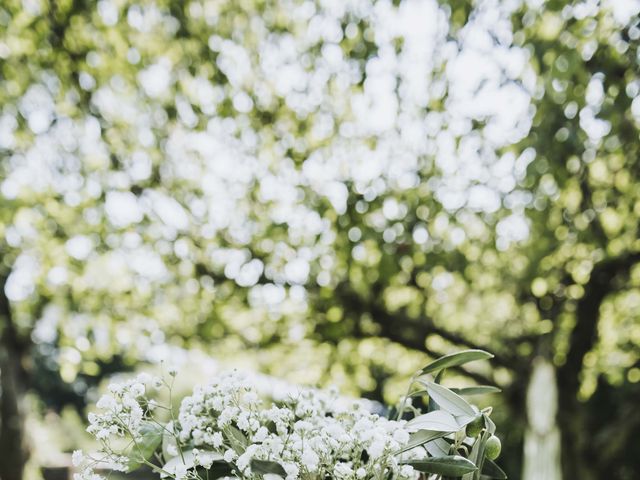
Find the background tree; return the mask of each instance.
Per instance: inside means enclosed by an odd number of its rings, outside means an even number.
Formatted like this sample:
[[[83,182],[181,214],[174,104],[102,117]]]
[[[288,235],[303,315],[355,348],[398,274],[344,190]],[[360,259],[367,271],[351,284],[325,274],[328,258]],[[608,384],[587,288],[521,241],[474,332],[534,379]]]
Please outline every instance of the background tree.
[[[621,478],[631,478],[638,469],[631,466],[637,451],[629,440],[640,431],[637,415],[630,414],[633,396],[638,394],[637,314],[632,311],[637,297],[638,229],[638,181],[636,163],[639,145],[638,86],[638,19],[636,10],[572,7],[550,3],[542,12],[528,13],[517,18],[515,28],[522,31],[539,76],[540,94],[531,132],[519,148],[533,148],[537,154],[527,177],[534,199],[530,215],[535,242],[526,250],[531,264],[524,279],[530,282],[530,298],[537,306],[541,319],[549,324],[549,333],[538,338],[534,350],[552,360],[558,368],[559,408],[558,420],[563,434],[564,473],[566,478],[596,478],[612,471]],[[604,406],[615,397],[615,412]],[[592,436],[584,432],[599,432]]]
[[[388,402],[398,395],[395,386],[429,356],[462,346],[486,348],[496,353],[496,371],[457,371],[470,380],[503,386],[511,429],[505,439],[505,462],[512,479],[520,476],[528,383],[534,359],[543,359],[558,379],[562,459],[567,478],[635,478],[639,469],[632,440],[639,430],[633,403],[640,378],[638,357],[637,184],[635,162],[638,145],[638,25],[631,9],[549,3],[538,9],[486,2],[256,2],[84,2],[77,0],[47,4],[11,1],[0,8],[2,75],[0,127],[2,267],[2,416],[0,444],[15,449],[0,462],[0,478],[21,479],[20,396],[31,389],[55,407],[71,401],[81,408],[86,395],[103,375],[159,356],[167,343],[215,352],[253,352],[262,371],[322,383],[337,382],[352,392]]]

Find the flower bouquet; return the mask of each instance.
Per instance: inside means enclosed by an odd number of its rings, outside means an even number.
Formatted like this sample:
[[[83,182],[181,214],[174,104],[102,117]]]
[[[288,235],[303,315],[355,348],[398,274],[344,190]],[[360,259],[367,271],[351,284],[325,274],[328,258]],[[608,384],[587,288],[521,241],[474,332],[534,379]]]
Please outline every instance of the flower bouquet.
[[[128,382],[109,385],[109,392],[96,403],[100,413],[90,413],[88,431],[99,441],[100,451],[90,455],[75,451],[73,461],[78,470],[74,480],[96,480],[102,478],[95,472],[98,468],[129,472],[144,465],[162,478],[213,480],[225,477],[246,479],[327,480],[399,480],[460,478],[464,480],[505,479],[505,474],[493,461],[499,454],[500,442],[495,435],[495,424],[490,420],[491,407],[480,410],[463,398],[471,395],[497,391],[495,387],[481,386],[457,389],[444,387],[441,383],[445,369],[458,366],[471,361],[491,358],[491,354],[478,350],[467,350],[439,358],[412,376],[407,393],[389,413],[389,418],[371,412],[362,401],[342,399],[335,390],[323,391],[308,388],[266,398],[261,397],[248,379],[236,372],[221,375],[206,385],[196,387],[191,395],[183,399],[177,412],[170,403],[176,371],[170,371],[167,378],[153,378],[144,374]],[[162,405],[150,396],[154,389],[168,389],[169,405]],[[424,410],[412,405],[418,397],[423,397]]]

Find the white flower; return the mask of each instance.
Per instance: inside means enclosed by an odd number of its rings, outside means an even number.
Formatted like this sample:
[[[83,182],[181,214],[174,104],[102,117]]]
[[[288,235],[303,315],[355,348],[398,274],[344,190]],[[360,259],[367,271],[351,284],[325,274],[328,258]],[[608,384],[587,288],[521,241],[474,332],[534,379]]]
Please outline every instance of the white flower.
[[[174,471],[174,475],[176,480],[180,480],[184,479],[187,475],[188,469],[187,471],[187,466],[183,464],[177,464],[175,467]]]
[[[410,436],[408,432],[402,428],[399,428],[394,431],[393,432],[393,439],[397,442],[402,445],[408,443],[409,439]]]
[[[354,474],[350,464],[341,462],[336,464],[333,470],[333,473],[336,478],[341,479],[346,478]]]
[[[310,430],[313,428],[313,424],[307,421],[299,420],[301,421],[296,422],[294,426],[296,432],[305,432]]]
[[[414,468],[410,465],[403,465],[400,469],[400,476],[408,478],[410,478],[414,476]]]
[[[124,472],[128,472],[128,465],[129,461],[128,457],[122,456],[111,456],[108,460],[104,462],[106,468],[116,471]]]
[[[230,424],[236,417],[238,413],[238,407],[227,407],[223,409],[218,418],[218,426],[222,428]]]
[[[82,450],[74,450],[72,454],[72,464],[74,467],[78,467],[82,465],[84,462],[85,458],[83,453]]]
[[[299,469],[297,465],[293,463],[285,463],[284,462],[283,467],[287,475],[285,480],[295,480],[298,478],[299,474]]]
[[[108,389],[111,393],[116,394],[122,393],[123,387],[121,384],[115,383],[111,383],[113,384],[109,384]]]
[[[237,455],[235,451],[231,449],[229,449],[225,451],[223,458],[225,462],[230,463],[234,461],[237,457]]]
[[[117,403],[114,397],[106,394],[102,396],[101,397],[96,404],[96,407],[100,409],[109,410],[115,410],[117,405]]]
[[[250,466],[251,461],[259,450],[259,446],[252,444],[247,447],[244,453],[237,458],[236,463],[239,470],[245,474],[250,474],[251,471]]]
[[[254,404],[258,402],[259,399],[256,393],[252,391],[249,391],[244,395],[244,399],[246,403],[250,404]]]
[[[213,452],[198,451],[194,449],[195,461],[196,464],[201,466],[207,469],[211,468],[214,461],[220,457]]]
[[[168,444],[166,450],[167,448],[167,453],[172,457],[174,457],[178,455],[179,453],[177,446],[174,444]]]
[[[197,387],[181,403],[178,418],[163,426],[171,441],[163,441],[162,452],[167,463],[164,468],[177,480],[194,477],[196,465],[209,469],[217,459],[221,459],[236,466],[240,477],[252,479],[251,464],[253,459],[279,462],[286,472],[286,480],[295,480],[309,476],[339,480],[366,480],[383,471],[400,480],[417,480],[417,475],[413,469],[400,467],[393,453],[410,440],[403,421],[392,421],[369,412],[361,402],[339,401],[335,393],[308,389],[278,394],[277,406],[262,407],[260,399],[250,382],[235,372],[216,377],[209,384]],[[90,414],[88,431],[104,443],[104,453],[109,464],[116,469],[124,469],[128,459],[114,455],[111,441],[136,440],[142,436],[143,428],[156,423],[153,412],[157,404],[148,395],[144,385],[150,380],[140,376],[135,380],[110,386],[109,391],[98,403],[101,412]],[[75,480],[96,480],[88,470]],[[82,453],[74,453],[74,461],[81,462]],[[183,465],[179,451],[190,460]],[[420,452],[410,451],[405,454],[409,459]],[[239,430],[244,437],[241,442],[237,439]]]
[[[85,469],[80,473],[75,473],[73,476],[73,480],[105,480],[105,478],[99,475],[94,473],[93,470],[89,469]]]
[[[144,384],[140,383],[134,383],[131,387],[130,389],[131,393],[134,398],[141,397],[145,392],[145,388]]]
[[[249,413],[250,412],[244,411],[239,414],[237,421],[237,427],[243,431],[247,431],[249,428]]]
[[[380,440],[375,440],[367,449],[367,453],[369,454],[370,458],[375,460],[376,459],[380,457],[384,452],[385,446],[384,442]]]
[[[311,472],[315,472],[318,467],[319,457],[313,449],[309,448],[305,448],[301,456],[301,461],[303,465],[307,470]]]
[[[252,439],[253,442],[260,443],[265,441],[269,433],[268,429],[266,427],[262,426],[256,432],[253,436]]]
[[[216,432],[211,435],[211,444],[214,448],[218,448],[221,447],[224,441],[223,435],[219,432]]]

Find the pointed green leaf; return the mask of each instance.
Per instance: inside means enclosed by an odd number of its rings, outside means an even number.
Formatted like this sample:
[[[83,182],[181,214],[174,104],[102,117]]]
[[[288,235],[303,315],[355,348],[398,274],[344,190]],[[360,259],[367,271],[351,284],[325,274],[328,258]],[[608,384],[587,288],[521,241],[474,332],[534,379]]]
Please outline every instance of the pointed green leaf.
[[[286,472],[282,466],[278,463],[273,461],[255,460],[255,459],[251,461],[251,469],[254,474],[263,475],[269,474],[278,475],[284,478],[287,476]]]
[[[150,459],[162,441],[162,427],[156,423],[146,422],[140,428],[141,436],[132,447],[129,456],[128,471],[132,471],[140,467],[145,461]]]
[[[438,475],[458,477],[477,470],[477,467],[469,460],[461,456],[453,455],[454,456],[434,457],[418,460],[411,460],[400,462],[412,466],[417,470],[426,473],[434,474]]]
[[[395,453],[399,454],[424,444],[434,439],[439,438],[447,434],[447,432],[434,431],[428,430],[420,430],[410,435],[411,436],[408,443]]]
[[[244,434],[237,428],[232,425],[228,425],[225,429],[228,433],[227,437],[231,445],[236,452],[242,453],[246,448],[248,441]]]
[[[475,417],[476,413],[470,405],[461,397],[445,387],[432,382],[422,382],[425,386],[431,399],[432,399],[438,404],[440,408],[447,411],[453,415],[471,417]]]
[[[486,428],[479,439],[475,441],[470,454],[469,459],[475,463],[479,470],[475,472],[469,477],[465,476],[463,480],[480,480],[480,473],[486,460],[485,451],[485,446],[488,439],[491,435],[491,420],[486,415],[484,415]]]
[[[464,427],[474,421],[478,416],[477,413],[475,416],[467,415],[460,415],[455,417],[456,420],[460,428]]]
[[[416,417],[405,424],[408,431],[428,430],[432,431],[449,432],[455,432],[461,428],[455,418],[448,412],[441,410],[437,410]]]
[[[418,397],[426,395],[428,395],[428,392],[425,390],[419,390],[414,392],[413,392],[408,396],[411,397]]]
[[[224,477],[228,477],[232,476],[233,470],[233,466],[223,461],[214,461],[212,465],[209,469],[205,469],[200,467],[197,468],[196,471],[200,478],[204,479],[213,480]]]
[[[506,480],[507,477],[504,471],[493,461],[487,458],[486,458],[483,465],[482,472],[482,476],[486,476],[488,478],[499,480]]]
[[[480,451],[482,446],[482,442],[485,434],[479,438],[474,442],[471,451],[468,456],[468,459],[478,466],[482,462],[477,460],[484,458],[480,456]],[[479,475],[476,475],[477,471],[474,474],[474,472],[467,474],[462,477],[462,480],[476,480]]]
[[[430,412],[438,409],[438,407],[436,403],[432,397],[430,395],[428,405],[428,411]],[[435,377],[434,382],[434,383],[439,384],[441,383],[442,378],[444,374],[444,370],[440,370]]]
[[[442,438],[438,438],[433,440],[426,443],[425,448],[429,454],[433,457],[441,457],[449,455],[451,445],[447,441]]]
[[[462,388],[451,388],[450,390],[455,393],[459,395],[478,395],[483,394],[498,393],[502,390],[496,387],[492,386],[481,385],[483,386],[466,387]]]
[[[450,354],[439,358],[422,369],[421,374],[425,374],[456,366],[459,366],[473,361],[493,358],[493,355],[483,350],[471,349]]]
[[[491,420],[487,414],[484,414],[485,421],[487,426],[487,429],[490,434],[494,434],[496,431],[496,427],[495,423]]]

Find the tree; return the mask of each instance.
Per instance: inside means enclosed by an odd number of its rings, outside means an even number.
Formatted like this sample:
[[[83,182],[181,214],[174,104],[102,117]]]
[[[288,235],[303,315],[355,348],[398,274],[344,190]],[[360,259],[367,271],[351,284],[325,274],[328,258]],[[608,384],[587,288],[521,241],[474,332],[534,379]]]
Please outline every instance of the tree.
[[[205,344],[235,337],[248,346],[259,347],[280,341],[293,330],[309,329],[303,285],[316,285],[310,265],[333,255],[333,223],[346,207],[347,183],[359,176],[343,172],[340,163],[328,170],[325,161],[358,154],[361,170],[374,155],[386,177],[402,183],[389,159],[401,139],[394,74],[377,75],[403,50],[404,76],[424,37],[403,40],[402,33],[376,39],[374,31],[395,7],[372,8],[250,2],[205,6],[171,1],[145,5],[70,1],[44,5],[10,2],[2,7],[2,133],[2,285],[7,297],[2,314],[3,378],[2,444],[15,448],[0,474],[6,480],[20,478],[24,455],[20,455],[22,393],[33,388],[51,402],[51,386],[42,377],[55,377],[81,397],[115,358],[126,367],[167,339]],[[426,106],[420,77],[413,90],[403,93],[404,127],[416,126]],[[405,177],[417,168],[416,151],[426,148],[422,139],[414,149],[403,149]],[[432,97],[444,97],[443,77],[436,70]],[[420,15],[433,14],[446,26],[446,17],[433,3]],[[362,189],[376,183],[376,175],[365,174]],[[445,52],[426,59],[441,68]],[[444,32],[434,32],[434,46],[442,42]],[[379,110],[370,123],[364,122],[372,108]],[[411,105],[416,98],[423,105],[417,110]]]
[[[558,365],[559,409],[558,419],[563,435],[563,465],[566,478],[597,478],[614,471],[619,478],[632,478],[637,472],[632,459],[636,452],[628,442],[640,429],[637,417],[627,414],[637,390],[638,355],[633,346],[633,332],[629,337],[612,335],[613,331],[638,320],[628,307],[638,293],[634,275],[640,255],[638,250],[637,207],[638,178],[635,164],[638,153],[637,76],[638,26],[634,11],[595,9],[587,12],[577,4],[570,6],[551,3],[542,12],[523,14],[516,26],[522,33],[540,77],[540,91],[532,131],[519,148],[535,148],[537,159],[530,166],[528,182],[536,197],[530,216],[535,229],[532,234],[534,254],[527,253],[534,260],[524,281],[531,281],[530,297],[537,305],[541,318],[550,323],[550,332],[537,340],[535,349]],[[602,397],[616,390],[618,415],[602,415]],[[584,433],[599,431],[595,438]],[[612,362],[611,355],[621,355]]]
[[[497,371],[459,370],[472,381],[502,385],[514,428],[505,445],[509,474],[519,476],[527,385],[534,359],[542,358],[557,369],[563,464],[567,478],[634,477],[636,452],[629,442],[639,428],[632,401],[638,390],[637,317],[637,167],[637,23],[605,8],[568,7],[551,2],[539,10],[463,2],[315,2],[100,2],[96,5],[75,0],[40,6],[13,1],[0,8],[2,72],[0,139],[2,182],[2,301],[2,425],[0,444],[20,446],[19,397],[30,388],[49,398],[44,372],[80,399],[113,362],[125,369],[166,342],[217,349],[223,344],[299,358],[298,342],[322,352],[370,398],[393,397],[394,377],[422,361],[423,352],[436,356],[455,346],[483,347],[496,353]],[[0,472],[4,480],[21,478],[19,448]],[[270,360],[262,368],[276,373],[281,362]],[[335,369],[327,369],[320,381],[335,381]]]

